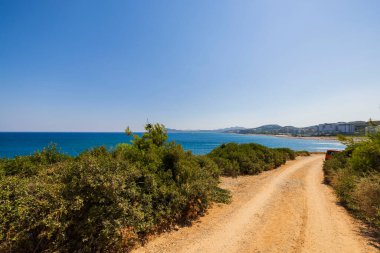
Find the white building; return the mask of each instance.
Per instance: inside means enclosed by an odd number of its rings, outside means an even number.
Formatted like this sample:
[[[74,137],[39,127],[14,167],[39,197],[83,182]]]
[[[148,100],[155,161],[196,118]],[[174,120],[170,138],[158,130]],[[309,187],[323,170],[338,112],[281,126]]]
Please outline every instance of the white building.
[[[355,126],[353,124],[345,123],[338,123],[337,126],[337,130],[339,133],[352,134],[355,132]]]
[[[318,127],[318,134],[322,135],[329,134],[340,134],[338,133],[345,134],[353,134],[355,131],[355,126],[352,124],[341,122],[337,123],[325,124],[319,124]]]

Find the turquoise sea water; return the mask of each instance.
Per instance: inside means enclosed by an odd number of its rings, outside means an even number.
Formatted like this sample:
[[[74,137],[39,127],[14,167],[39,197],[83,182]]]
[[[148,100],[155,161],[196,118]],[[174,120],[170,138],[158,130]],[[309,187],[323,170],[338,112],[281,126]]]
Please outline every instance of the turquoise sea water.
[[[76,155],[85,150],[94,147],[103,145],[111,149],[115,147],[118,143],[129,143],[132,138],[122,133],[18,133],[4,132],[0,134],[0,157],[13,157],[19,155],[28,155],[42,149],[51,143],[57,144],[61,151],[70,155]],[[344,145],[336,141],[326,140],[310,140],[290,138],[286,138],[258,135],[245,135],[202,132],[184,132],[182,133],[169,133],[169,141],[175,141],[183,146],[185,150],[190,150],[196,154],[205,154],[223,143],[233,142],[240,143],[258,143],[270,147],[287,147],[296,150],[319,151],[324,151],[327,149],[343,149]]]

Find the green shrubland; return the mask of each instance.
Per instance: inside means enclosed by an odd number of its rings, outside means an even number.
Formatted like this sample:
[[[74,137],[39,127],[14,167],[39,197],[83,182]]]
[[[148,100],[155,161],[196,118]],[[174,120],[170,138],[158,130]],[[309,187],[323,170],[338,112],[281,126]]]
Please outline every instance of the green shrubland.
[[[209,153],[208,155],[219,167],[223,175],[235,177],[239,175],[251,175],[260,173],[260,172],[276,168],[283,164],[288,160],[293,160],[296,156],[295,152],[287,148],[280,148],[272,149],[255,143],[243,144],[230,143],[226,144],[223,144]]]
[[[336,191],[341,203],[350,209],[354,214],[363,219],[369,224],[380,234],[380,133],[369,137],[366,141],[355,143],[352,140],[347,142],[348,146],[344,151],[334,155],[332,159],[325,161],[324,165],[325,177],[326,182],[332,185]]]
[[[111,151],[102,146],[86,151],[75,157],[64,155],[54,146],[50,146],[42,151],[29,156],[22,156],[9,159],[0,159],[0,252],[118,252],[127,251],[137,242],[144,241],[149,235],[169,229],[174,225],[187,223],[205,213],[212,202],[229,202],[230,198],[229,192],[218,187],[220,174],[234,176],[244,174],[254,174],[280,166],[288,159],[294,159],[297,154],[289,149],[272,149],[256,144],[225,144],[205,156],[196,156],[173,142],[167,142],[167,136],[164,126],[147,124],[145,133],[140,137],[134,135],[132,144],[121,144]],[[128,129],[127,134],[133,135]]]

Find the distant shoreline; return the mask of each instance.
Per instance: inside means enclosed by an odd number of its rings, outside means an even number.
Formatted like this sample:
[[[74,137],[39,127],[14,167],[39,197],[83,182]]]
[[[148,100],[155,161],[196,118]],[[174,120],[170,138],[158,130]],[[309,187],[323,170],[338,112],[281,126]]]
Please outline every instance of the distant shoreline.
[[[336,136],[296,136],[282,135],[278,134],[280,135],[268,135],[271,136],[283,138],[298,139],[315,140],[331,140],[338,141],[338,137]]]
[[[259,135],[268,136],[282,138],[295,139],[314,140],[324,140],[335,141],[340,142],[338,136],[295,136],[280,134],[241,134],[244,135],[252,135],[261,136]],[[358,142],[368,139],[364,136],[346,136],[350,139],[353,138],[354,142]]]
[[[283,138],[294,139],[298,139],[315,140],[330,140],[339,141],[338,137],[336,136],[294,136],[279,134],[242,134],[243,135],[248,135],[263,136],[267,136]]]

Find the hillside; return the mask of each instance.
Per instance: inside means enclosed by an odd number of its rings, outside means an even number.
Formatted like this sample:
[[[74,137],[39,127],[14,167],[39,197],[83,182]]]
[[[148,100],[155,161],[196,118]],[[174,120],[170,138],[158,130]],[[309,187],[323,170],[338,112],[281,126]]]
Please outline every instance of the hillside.
[[[193,130],[190,129],[186,130],[182,130],[170,128],[166,128],[167,132],[169,133],[173,133],[190,132],[216,132],[223,133],[221,132],[229,133],[229,132],[233,133],[239,131],[245,130],[247,128],[237,126],[235,127],[231,127],[218,129],[208,130],[203,130],[199,129]]]
[[[168,133],[194,132],[205,132],[226,133],[249,134],[262,134],[281,135],[304,136],[315,136],[334,135],[338,134],[337,132],[333,133],[321,133],[318,129],[318,125],[303,127],[287,126],[283,126],[276,124],[267,124],[255,128],[251,128],[239,127],[240,126],[208,130],[203,130],[199,129],[193,130],[190,129],[186,130],[182,130],[170,128],[166,128]],[[365,127],[369,126],[369,122],[365,121],[353,121],[349,122],[323,123],[327,125],[332,124],[352,124],[355,130],[349,135],[356,135],[360,136],[365,134]],[[380,125],[380,121],[373,121],[373,124]]]
[[[312,136],[329,135],[333,135],[338,133],[323,133],[318,130],[318,125],[316,125],[305,127],[282,126],[275,124],[270,124],[254,128],[250,128],[239,130],[228,131],[228,133],[249,134],[273,134],[277,135],[279,134],[299,136]],[[353,125],[355,130],[350,134],[361,135],[365,135],[365,127],[370,125],[365,121],[353,121],[351,122],[327,123],[325,125],[336,124],[349,124]],[[380,125],[380,121],[373,121],[373,124]]]

